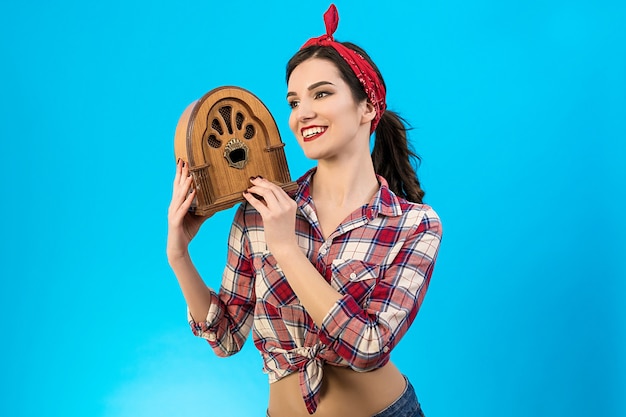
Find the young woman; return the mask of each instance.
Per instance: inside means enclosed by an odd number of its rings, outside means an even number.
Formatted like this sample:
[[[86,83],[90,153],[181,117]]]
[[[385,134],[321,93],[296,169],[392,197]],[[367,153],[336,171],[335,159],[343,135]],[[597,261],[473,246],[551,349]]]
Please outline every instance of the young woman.
[[[339,19],[333,5],[325,15],[327,35],[309,40],[287,65],[287,100],[292,110],[289,125],[307,157],[317,161],[317,166],[298,179],[299,190],[291,197],[278,186],[260,177],[252,178],[250,188],[244,194],[246,201],[236,212],[229,239],[228,259],[219,294],[206,286],[191,261],[187,247],[205,219],[187,213],[196,192],[189,193],[192,181],[186,165],[178,161],[168,220],[167,256],[188,304],[189,322],[195,335],[205,338],[217,354],[224,357],[239,351],[252,328],[255,345],[262,354],[270,385],[268,415],[275,417],[304,417],[312,414],[320,417],[423,416],[411,383],[390,360],[390,353],[411,325],[426,292],[437,255],[442,229],[436,213],[421,201],[423,194],[411,163],[404,125],[396,114],[385,110],[385,86],[379,71],[364,51],[352,44],[335,42],[332,37]],[[375,148],[370,155],[369,138],[376,132]]]

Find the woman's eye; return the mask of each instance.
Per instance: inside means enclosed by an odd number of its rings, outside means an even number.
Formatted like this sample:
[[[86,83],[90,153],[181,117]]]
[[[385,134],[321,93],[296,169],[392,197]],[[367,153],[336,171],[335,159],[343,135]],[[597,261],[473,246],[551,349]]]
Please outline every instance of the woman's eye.
[[[293,100],[288,102],[288,106],[292,109],[293,109],[298,106],[299,102],[297,100]]]
[[[329,95],[329,93],[324,91],[319,91],[321,92],[317,92],[314,97],[317,99],[322,98]]]

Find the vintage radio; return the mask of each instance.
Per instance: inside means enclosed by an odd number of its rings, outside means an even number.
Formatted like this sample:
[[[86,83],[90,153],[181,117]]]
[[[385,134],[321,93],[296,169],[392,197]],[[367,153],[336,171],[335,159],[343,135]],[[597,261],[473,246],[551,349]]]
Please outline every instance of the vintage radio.
[[[266,106],[254,95],[248,91],[238,87],[227,86],[214,89],[189,105],[182,114],[176,127],[174,152],[176,160],[183,159],[189,166],[197,196],[191,209],[197,215],[209,215],[228,208],[244,200],[242,193],[251,185],[248,178],[259,175],[279,185],[287,192],[292,192],[297,188],[297,184],[291,180],[281,138],[275,121]]]

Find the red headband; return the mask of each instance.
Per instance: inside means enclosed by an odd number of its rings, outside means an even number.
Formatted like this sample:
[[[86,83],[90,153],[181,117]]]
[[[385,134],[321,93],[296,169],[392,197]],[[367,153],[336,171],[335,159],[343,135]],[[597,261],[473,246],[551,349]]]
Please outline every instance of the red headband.
[[[326,34],[319,37],[309,39],[300,49],[315,45],[324,46],[329,46],[335,49],[339,54],[348,64],[362,85],[368,97],[369,102],[374,105],[376,112],[376,116],[372,121],[370,133],[374,132],[386,107],[385,97],[386,93],[384,86],[377,76],[376,72],[366,59],[362,55],[355,51],[334,40],[333,35],[337,28],[339,19],[338,13],[334,4],[331,4],[329,8],[324,14],[324,18],[326,29]]]

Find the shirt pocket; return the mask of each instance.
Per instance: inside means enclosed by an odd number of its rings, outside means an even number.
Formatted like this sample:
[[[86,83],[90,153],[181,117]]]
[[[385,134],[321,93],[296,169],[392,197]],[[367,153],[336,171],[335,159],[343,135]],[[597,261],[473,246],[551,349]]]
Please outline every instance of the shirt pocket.
[[[379,265],[373,264],[358,260],[352,260],[334,259],[331,264],[331,285],[338,291],[343,294],[350,294],[362,307],[366,307],[368,297],[380,279],[381,269]]]
[[[265,252],[262,256],[260,274],[257,274],[256,291],[257,297],[260,297],[265,302],[277,307],[279,307],[298,303],[298,299],[289,284],[276,260],[270,252]]]

